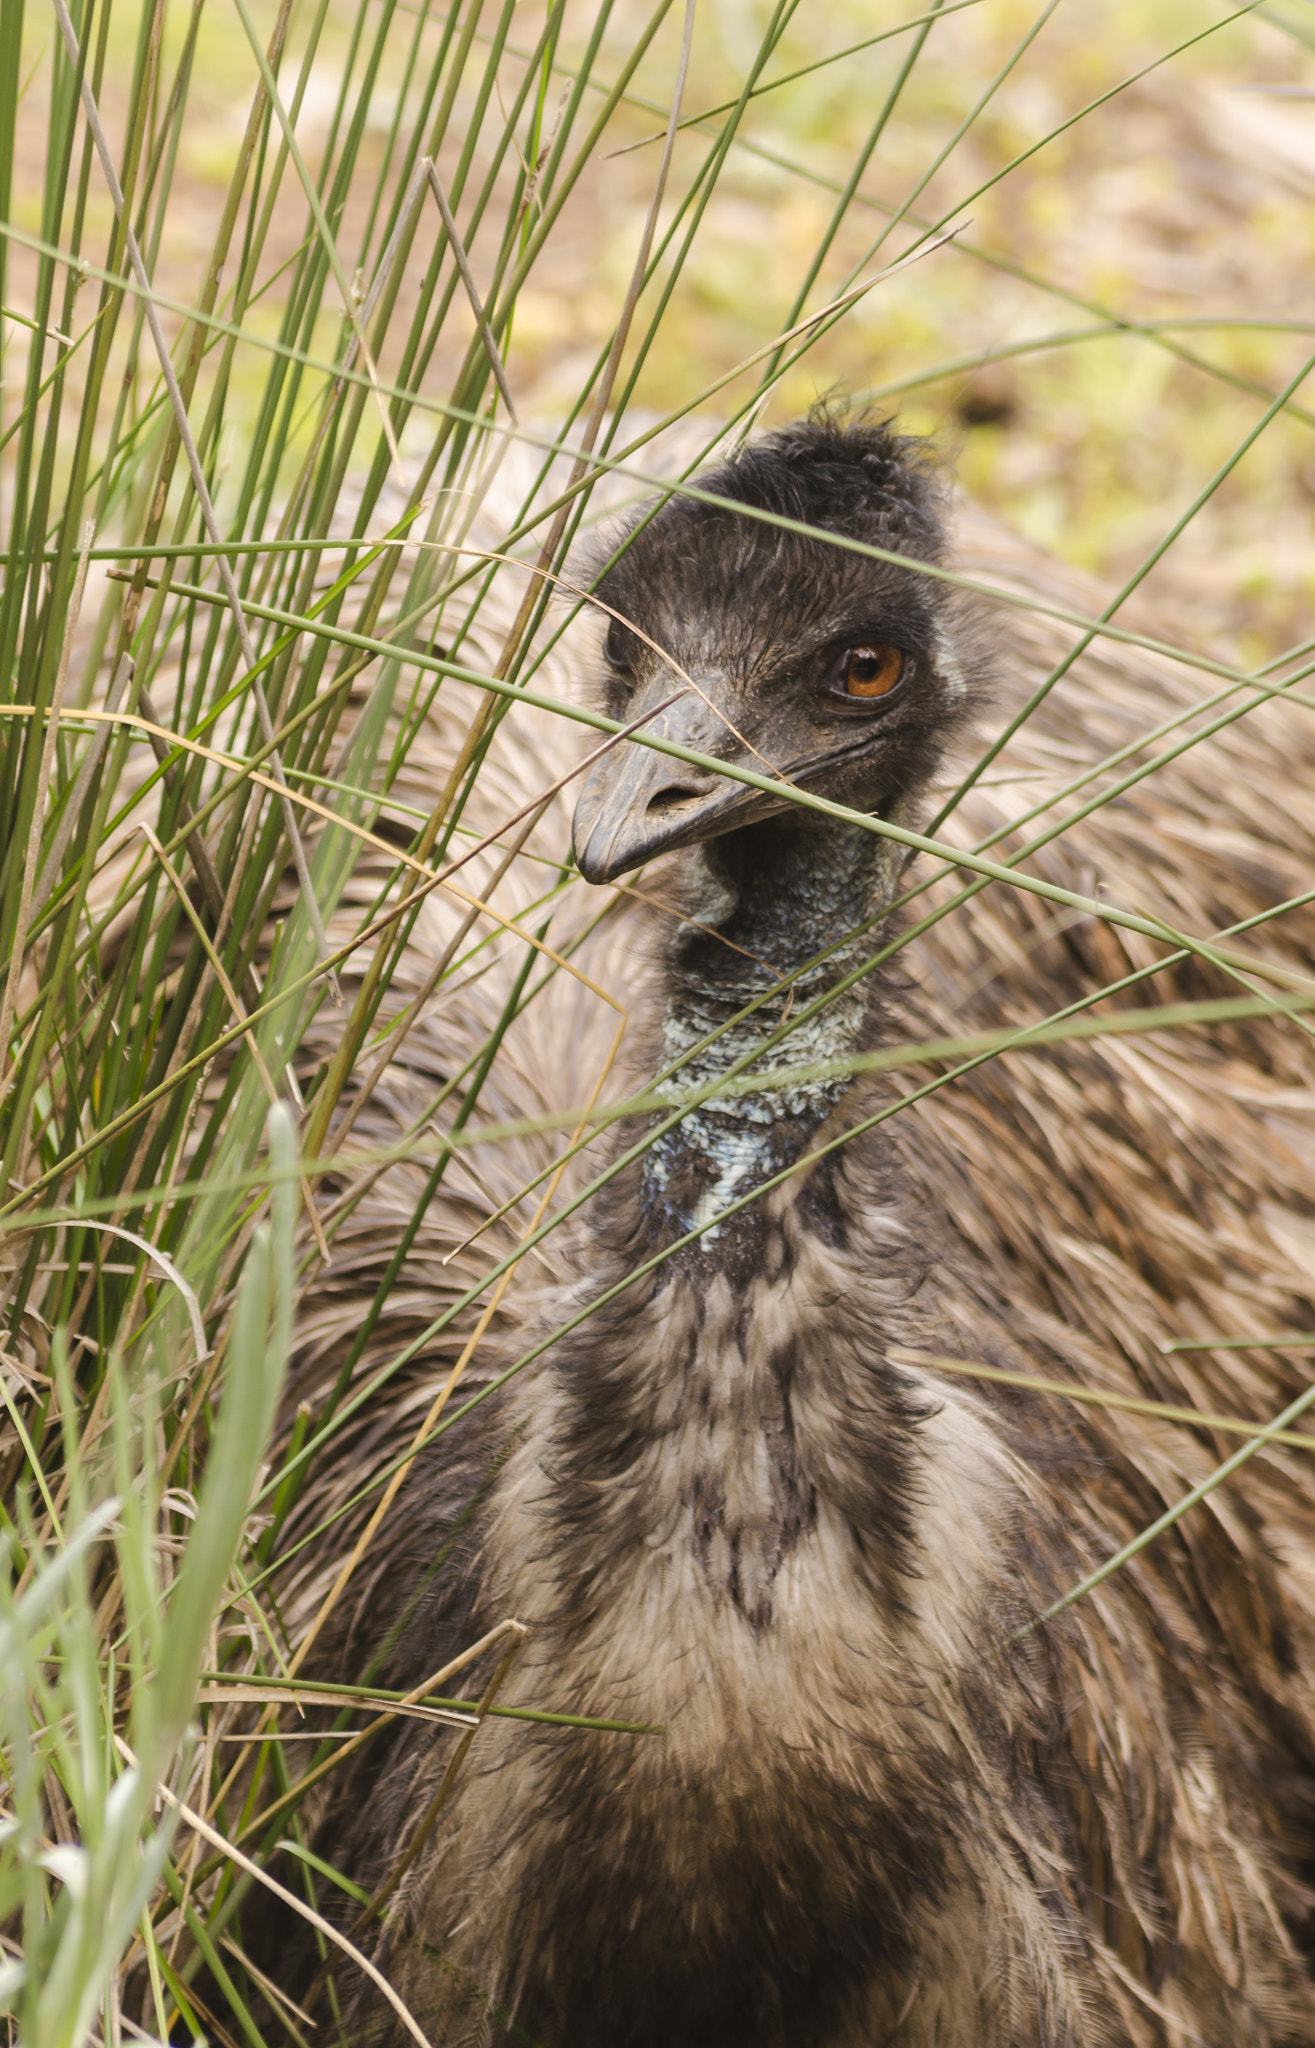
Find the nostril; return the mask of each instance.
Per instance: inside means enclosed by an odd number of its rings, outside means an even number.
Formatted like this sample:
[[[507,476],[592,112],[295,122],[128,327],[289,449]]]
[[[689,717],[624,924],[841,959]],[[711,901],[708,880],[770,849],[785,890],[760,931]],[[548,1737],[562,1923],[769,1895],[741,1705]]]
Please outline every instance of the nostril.
[[[647,806],[648,815],[664,812],[685,803],[701,798],[706,793],[702,789],[692,786],[677,785],[667,786],[659,790],[651,797]]]

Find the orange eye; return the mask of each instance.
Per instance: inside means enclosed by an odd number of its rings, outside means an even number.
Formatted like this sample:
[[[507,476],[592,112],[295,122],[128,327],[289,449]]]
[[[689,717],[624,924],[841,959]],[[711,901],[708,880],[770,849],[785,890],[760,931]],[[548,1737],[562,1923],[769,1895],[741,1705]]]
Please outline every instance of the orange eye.
[[[889,644],[853,648],[847,651],[842,662],[843,687],[846,694],[855,697],[879,697],[889,693],[901,679],[905,658],[901,650]]]

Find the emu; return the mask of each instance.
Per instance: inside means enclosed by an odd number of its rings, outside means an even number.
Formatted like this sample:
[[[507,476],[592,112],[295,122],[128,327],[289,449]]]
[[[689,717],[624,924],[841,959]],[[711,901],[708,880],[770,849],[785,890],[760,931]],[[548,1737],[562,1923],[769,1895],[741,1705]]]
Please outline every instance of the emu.
[[[1315,1496],[1306,1452],[1273,1443],[1128,1565],[1040,1626],[1037,1619],[1237,1447],[1235,1435],[938,1371],[936,1357],[1267,1421],[1304,1385],[1300,1353],[1261,1348],[1167,1354],[1168,1341],[1311,1329],[1310,1041],[1299,1026],[1252,1018],[1167,1037],[1029,1048],[889,1114],[919,1076],[854,1072],[854,1055],[1058,1011],[1164,957],[1154,1000],[1237,993],[1215,967],[997,884],[889,959],[892,904],[912,878],[896,838],[642,746],[622,743],[595,763],[577,800],[575,854],[587,882],[607,885],[670,853],[648,955],[633,981],[651,1021],[646,1065],[702,1099],[676,1122],[657,1109],[619,1132],[617,1155],[664,1127],[594,1199],[550,1286],[504,1325],[483,1376],[599,1303],[457,1429],[408,1484],[401,1532],[378,1547],[350,1628],[324,1656],[361,1664],[389,1629],[392,1683],[411,1685],[509,1615],[529,1632],[501,1700],[658,1728],[644,1737],[487,1721],[393,1899],[375,1954],[436,2046],[529,2041],[549,2048],[1123,2048],[1310,2048],[1315,1998],[1308,1958],[1315,1737]],[[948,559],[942,493],[925,453],[884,426],[818,418],[765,437],[613,536],[598,660],[605,704],[619,720],[900,830],[926,821],[941,760],[968,728],[1008,714],[1048,664],[1034,625],[990,619],[920,567]],[[1027,871],[1114,901],[1140,863],[1150,915],[1206,935],[1310,887],[1312,741],[1297,707],[1269,703],[1027,863]],[[371,1892],[387,1882],[447,1771],[454,1734],[408,1722],[331,1794],[317,1846]],[[1022,736],[1062,783],[1082,737],[1104,753],[1191,700],[1201,678],[1095,649]],[[1250,943],[1287,988],[1315,954],[1298,912]],[[350,1256],[306,1306],[305,1386],[326,1369],[314,1317],[355,1298]],[[437,1256],[470,1232],[469,1194],[444,1211],[408,1285],[441,1291]],[[1000,798],[983,788],[947,828],[981,836],[1031,794],[1025,777]],[[362,1984],[347,2012],[351,2040],[388,2037],[393,2017]],[[397,1447],[399,1427],[367,1418],[354,1460]],[[540,1074],[569,1072],[567,1035],[540,1051]]]

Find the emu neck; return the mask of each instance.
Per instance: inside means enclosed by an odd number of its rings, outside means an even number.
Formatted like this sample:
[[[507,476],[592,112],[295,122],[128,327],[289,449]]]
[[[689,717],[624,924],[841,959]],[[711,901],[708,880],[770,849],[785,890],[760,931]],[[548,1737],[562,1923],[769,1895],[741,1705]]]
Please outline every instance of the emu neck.
[[[703,1245],[712,1248],[728,1226],[712,1220],[796,1159],[850,1084],[848,1076],[820,1073],[738,1090],[783,1068],[818,1068],[872,1042],[875,999],[868,979],[816,1007],[878,943],[873,920],[880,920],[893,892],[896,850],[890,842],[856,827],[772,820],[699,848],[692,859],[690,917],[678,931],[669,962],[668,999],[663,1025],[662,1069],[683,1062],[663,1088],[675,1100],[731,1075],[736,1091],[712,1095],[654,1143],[646,1157],[644,1205],[680,1233],[706,1225]],[[737,1014],[771,990],[747,1018]]]

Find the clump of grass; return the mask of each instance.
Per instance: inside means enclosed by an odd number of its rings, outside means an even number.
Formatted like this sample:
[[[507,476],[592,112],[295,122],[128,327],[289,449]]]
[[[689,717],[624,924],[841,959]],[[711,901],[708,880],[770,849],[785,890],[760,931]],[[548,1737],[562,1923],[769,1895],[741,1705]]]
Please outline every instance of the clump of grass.
[[[122,1955],[158,1895],[173,1846],[179,1802],[165,1780],[191,1774],[192,1725],[201,1673],[247,1532],[250,1503],[281,1387],[291,1335],[296,1154],[293,1121],[281,1103],[269,1111],[272,1220],[258,1227],[248,1248],[228,1330],[223,1393],[195,1498],[168,1498],[161,1475],[186,1454],[162,1427],[173,1385],[159,1365],[133,1375],[120,1353],[105,1361],[106,1428],[85,1432],[62,1331],[49,1354],[58,1457],[43,1459],[11,1402],[16,1428],[28,1451],[27,1483],[15,1495],[9,1572],[1,1582],[6,1762],[13,1803],[0,1858],[0,1916],[22,1934],[17,1956],[3,1964],[5,1996],[26,2040],[75,2043],[86,2039],[109,2008]],[[173,1975],[151,1944],[151,1991],[161,2039],[168,2039],[163,1983]],[[181,1508],[186,1535],[161,1549],[161,1529],[177,1525]],[[57,1816],[60,1838],[51,1844],[46,1829]]]
[[[798,0],[696,20],[692,4],[330,8],[326,0],[226,9],[55,3],[53,14],[0,16],[3,590],[0,594],[0,1224],[5,1290],[0,1687],[7,1794],[0,1826],[0,2001],[30,2048],[136,2036],[300,2043],[303,2025],[241,1952],[235,1910],[277,1842],[320,1878],[299,1818],[332,1753],[302,1763],[269,1741],[238,1771],[215,1737],[241,1700],[285,1701],[307,1642],[289,1633],[268,1563],[343,1414],[301,1416],[264,1470],[300,1281],[330,1254],[343,1213],[320,1192],[333,1114],[394,1020],[384,1006],[438,871],[468,844],[492,744],[520,700],[581,719],[550,667],[568,553],[604,498],[687,477],[710,446],[798,407],[835,377],[941,417],[948,392],[1012,350],[993,339],[935,352],[964,272],[1009,270],[1010,256],[963,218],[1035,178],[1035,145],[1095,121],[1123,75],[1088,81],[1022,138],[1014,88],[1045,61],[1053,11],[949,5],[835,22],[834,49],[819,55]],[[1123,579],[1131,591],[1262,447],[1307,426],[1291,332],[1221,315],[1222,346],[1022,269],[1028,291],[1082,302],[1071,329],[1018,344],[1070,366],[1095,344],[1125,346],[1237,406]],[[457,1073],[461,1123],[476,1117],[508,1023],[542,988],[570,872],[542,850],[506,1016]],[[428,807],[406,803],[405,773],[439,699],[463,707]],[[1198,47],[1201,24],[1167,8],[1161,36],[1126,72]],[[771,248],[730,248],[736,206],[783,224]],[[510,1254],[461,1298],[472,1314],[499,1298]],[[316,1018],[341,1005],[326,1062],[305,1055]],[[446,959],[437,981],[478,970],[479,934]],[[386,1721],[397,1700],[344,1686]],[[954,38],[991,57],[965,77]],[[236,113],[231,137],[212,116],[218,91]],[[867,373],[881,321],[887,374]]]

